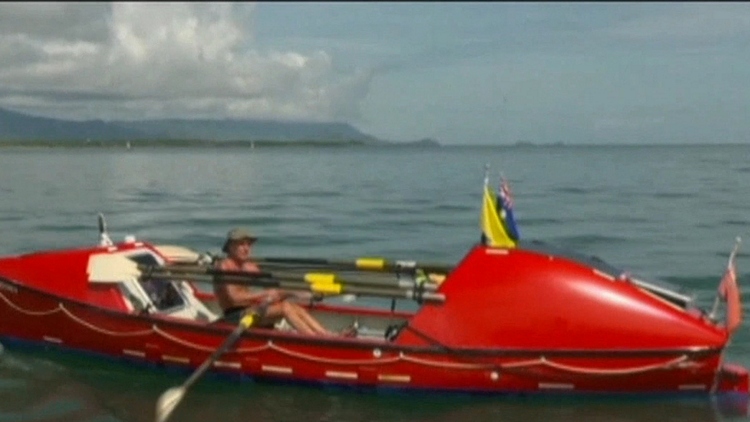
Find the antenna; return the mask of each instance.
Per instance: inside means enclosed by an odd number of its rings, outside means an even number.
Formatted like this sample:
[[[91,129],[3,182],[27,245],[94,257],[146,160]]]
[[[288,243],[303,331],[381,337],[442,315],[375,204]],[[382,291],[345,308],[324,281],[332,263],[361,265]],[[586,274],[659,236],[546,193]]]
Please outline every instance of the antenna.
[[[106,228],[106,223],[103,214],[99,212],[98,217],[98,225],[100,237],[100,246],[112,246],[113,242],[108,235]]]

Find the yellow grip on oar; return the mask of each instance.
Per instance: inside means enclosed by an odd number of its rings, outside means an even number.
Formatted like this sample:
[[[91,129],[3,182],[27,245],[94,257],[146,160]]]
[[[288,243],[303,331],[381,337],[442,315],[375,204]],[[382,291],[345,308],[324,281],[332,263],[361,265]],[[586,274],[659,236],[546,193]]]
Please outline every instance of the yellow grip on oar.
[[[240,323],[244,328],[249,328],[253,323],[255,318],[255,314],[248,314],[241,318]]]
[[[308,273],[304,275],[304,279],[307,283],[314,284],[330,284],[335,283],[336,274],[328,273]]]
[[[365,269],[382,270],[385,266],[386,261],[384,259],[376,258],[360,258],[355,261],[355,264],[358,269]]]
[[[316,293],[329,294],[340,294],[342,290],[342,286],[340,284],[330,283],[314,283],[310,286],[312,291]]]

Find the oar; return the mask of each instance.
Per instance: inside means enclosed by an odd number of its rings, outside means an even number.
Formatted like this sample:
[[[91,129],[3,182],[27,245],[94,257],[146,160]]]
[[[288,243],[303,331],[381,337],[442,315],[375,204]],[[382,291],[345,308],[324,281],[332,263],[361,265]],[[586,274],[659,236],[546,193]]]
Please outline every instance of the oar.
[[[280,279],[288,279],[301,278],[308,283],[331,283],[355,286],[364,286],[384,288],[392,288],[409,290],[414,289],[433,291],[438,289],[437,285],[429,282],[426,277],[422,281],[412,280],[397,280],[394,282],[383,281],[371,279],[346,278],[346,280],[342,279],[339,275],[332,273],[319,273],[309,272],[302,274],[279,272],[273,272],[272,277]]]
[[[263,263],[265,267],[297,268],[314,266],[331,270],[344,270],[378,272],[394,272],[398,274],[409,274],[415,277],[425,276],[430,282],[439,284],[445,279],[446,275],[452,271],[452,267],[440,264],[423,264],[419,265],[413,261],[396,261],[390,262],[380,258],[362,258],[352,261],[338,261],[313,258],[296,258],[260,257],[253,260],[259,263]],[[178,266],[191,267],[201,262],[208,263],[221,257],[217,255],[200,254],[188,248],[175,245],[155,245],[156,250],[171,261],[169,266]]]
[[[347,277],[346,281],[341,280],[336,274],[330,273],[295,272],[287,270],[288,271],[261,272],[253,273],[253,277],[262,279],[267,278],[287,279],[285,280],[296,279],[318,278],[322,277],[327,278],[334,277],[337,283],[342,283],[352,285],[360,285],[374,287],[384,287],[402,289],[410,289],[417,288],[432,291],[438,290],[438,285],[433,282],[426,276],[420,279],[402,280],[404,279],[390,280],[384,279],[383,276],[357,276]],[[247,276],[248,272],[221,270],[212,267],[179,265],[175,266],[153,266],[141,265],[136,268],[145,274],[149,274],[155,271],[161,272],[168,272],[178,274],[203,274],[223,276]]]
[[[177,387],[173,387],[167,390],[157,399],[155,419],[156,422],[165,422],[183,398],[189,389],[217,360],[222,355],[237,342],[244,330],[248,328],[261,317],[263,312],[258,313],[253,309],[241,319],[238,325],[227,338],[197,370],[193,372],[189,378],[181,385]]]
[[[340,270],[355,270],[385,272],[412,272],[416,269],[420,269],[428,273],[437,273],[448,274],[453,270],[453,266],[433,263],[418,263],[414,261],[399,260],[389,261],[382,258],[359,258],[352,260],[332,260],[317,258],[287,257],[254,257],[253,261],[275,266],[314,266]],[[197,261],[203,256],[197,252],[185,247],[174,245],[154,245],[157,251],[175,261],[175,264],[182,265]],[[205,256],[215,259],[220,257],[219,255],[207,254]]]
[[[344,286],[345,281],[333,282],[337,280],[332,273],[322,284],[323,277],[315,278],[319,282],[308,286],[303,276],[282,278],[267,274],[263,275],[242,272],[222,271],[211,268],[202,268],[200,272],[175,274],[175,267],[140,266],[132,260],[119,255],[97,254],[90,257],[87,270],[90,282],[109,282],[114,283],[121,282],[134,278],[156,278],[179,279],[184,280],[189,275],[192,280],[210,283],[220,282],[249,285],[270,288],[305,290],[323,294],[352,294],[393,298],[398,297],[420,301],[427,301],[444,302],[444,295],[426,291],[419,287],[412,290],[406,290],[395,288],[370,288],[354,286]],[[217,278],[213,276],[218,274],[222,276]]]
[[[340,269],[337,271],[352,272],[346,275],[349,284],[357,284],[378,286],[385,285],[401,288],[412,288],[417,287],[433,291],[437,290],[446,277],[446,273],[426,273],[422,268],[415,268],[406,273],[394,273],[382,272],[378,274],[361,274],[354,270]],[[308,274],[307,270],[328,271],[336,271],[338,270],[326,267],[311,268],[307,267],[291,268],[286,265],[279,266],[279,269],[271,268],[267,264],[264,264],[262,268],[270,270],[266,272],[275,276],[284,276],[303,273]]]
[[[240,275],[225,275],[218,279],[208,274],[178,274],[170,272],[152,271],[141,276],[145,278],[150,278],[174,280],[184,280],[189,277],[193,282],[238,284],[268,288],[277,288],[287,290],[307,291],[324,295],[352,295],[392,298],[400,298],[412,300],[419,302],[429,302],[442,303],[446,300],[443,294],[423,290],[418,288],[412,289],[382,288],[344,285],[345,281],[331,281],[313,280],[307,281],[303,278],[260,277],[256,274],[249,273]]]
[[[442,264],[423,264],[412,261],[389,261],[382,258],[359,258],[351,261],[331,260],[316,258],[254,257],[253,261],[260,263],[273,264],[302,265],[310,265],[321,266],[333,269],[346,270],[357,270],[387,272],[397,272],[412,271],[416,269],[421,269],[426,272],[442,273],[446,274],[451,272],[453,267]]]

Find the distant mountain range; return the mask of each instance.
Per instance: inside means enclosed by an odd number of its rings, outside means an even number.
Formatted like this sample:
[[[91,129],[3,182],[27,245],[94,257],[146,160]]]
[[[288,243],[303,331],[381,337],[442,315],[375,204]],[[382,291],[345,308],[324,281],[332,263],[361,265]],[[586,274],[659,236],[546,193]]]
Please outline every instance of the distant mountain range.
[[[384,144],[439,145],[436,141],[428,139],[412,142],[389,142],[364,133],[347,123],[328,123],[250,119],[169,119],[126,121],[104,121],[100,120],[74,121],[35,116],[0,108],[0,141],[24,141],[47,142],[80,141],[98,142],[115,141],[167,141],[171,140],[216,141],[311,142],[374,144]]]

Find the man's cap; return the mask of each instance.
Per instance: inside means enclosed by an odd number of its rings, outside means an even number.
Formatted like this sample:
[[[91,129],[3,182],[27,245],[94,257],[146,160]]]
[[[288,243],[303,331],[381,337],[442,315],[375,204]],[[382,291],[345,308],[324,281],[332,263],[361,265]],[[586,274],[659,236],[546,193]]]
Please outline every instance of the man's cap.
[[[258,238],[245,228],[238,228],[240,227],[230,230],[227,235],[227,238],[222,248],[223,252],[227,253],[230,242],[244,240],[249,240],[252,242],[256,241]]]

